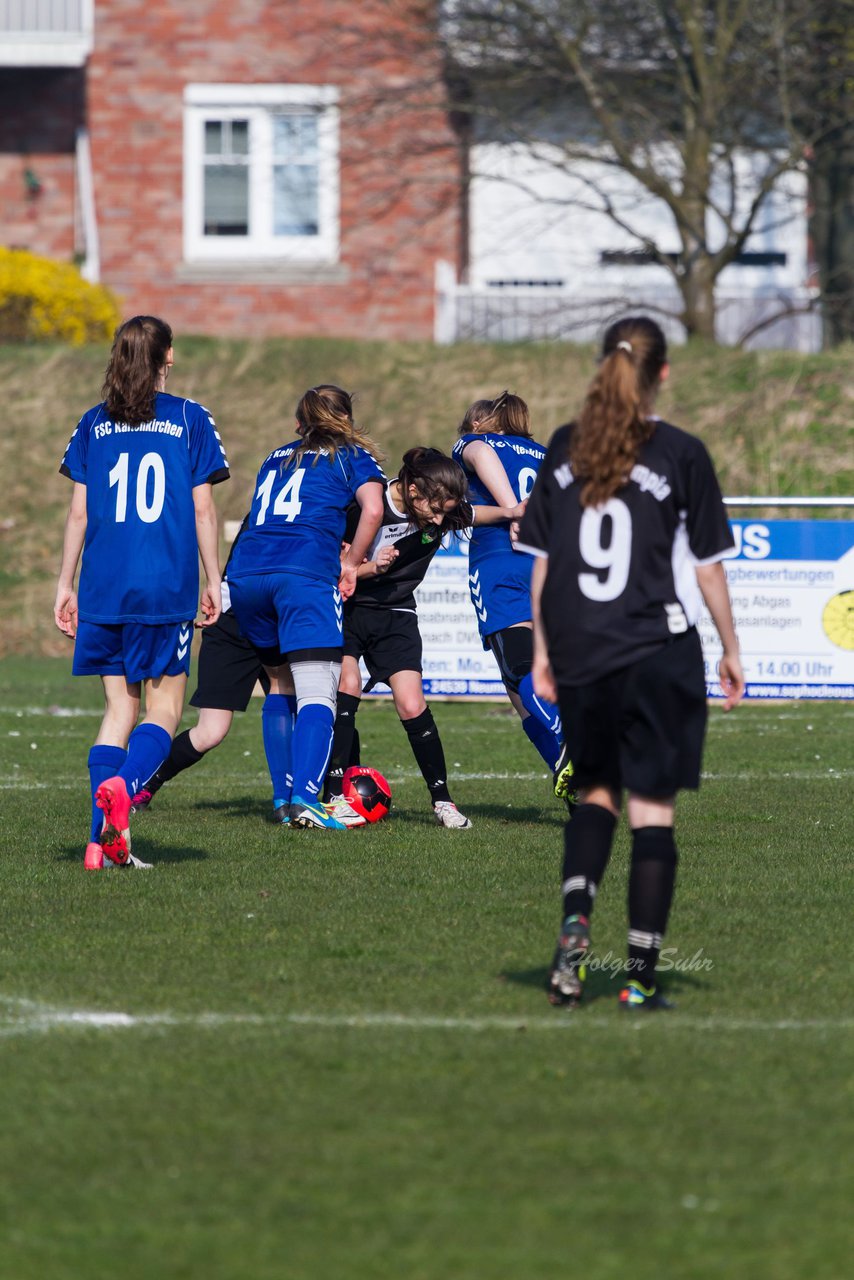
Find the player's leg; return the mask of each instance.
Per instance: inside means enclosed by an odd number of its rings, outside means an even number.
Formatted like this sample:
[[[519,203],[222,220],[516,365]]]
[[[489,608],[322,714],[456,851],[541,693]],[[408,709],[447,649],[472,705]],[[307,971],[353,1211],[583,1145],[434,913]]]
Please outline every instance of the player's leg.
[[[130,853],[129,826],[131,799],[146,779],[160,767],[167,756],[182,713],[190,660],[191,622],[182,624],[126,624],[122,629],[122,651],[126,677],[129,683],[143,681],[145,688],[145,709],[143,719],[133,730],[128,741],[127,758],[115,775],[100,784],[95,799],[106,817],[100,838],[104,856],[118,865],[142,865]]]
[[[399,670],[388,676],[397,712],[408,738],[412,751],[429,792],[436,822],[449,829],[469,829],[472,823],[453,802],[448,786],[446,760],[440,736],[431,711],[425,700],[420,666],[418,670]]]
[[[532,744],[552,771],[556,769],[563,744],[560,714],[555,706],[538,697],[534,692],[531,671],[533,660],[533,642],[531,624],[526,622],[511,626],[490,635],[488,640],[512,703],[520,716],[523,729]]]
[[[628,895],[628,936],[629,980],[619,999],[624,1008],[660,1008],[668,1004],[657,987],[656,968],[670,913],[679,858],[674,831],[675,794],[682,788],[695,789],[699,786],[707,707],[702,651],[697,633],[691,630],[632,667],[627,674],[623,702],[622,772],[629,792],[628,816],[632,832],[631,862]]]
[[[355,720],[361,698],[362,683],[357,655],[347,651],[348,636],[345,616],[345,651],[342,659],[341,672],[337,697],[336,712],[332,750],[324,788],[324,800],[335,805],[342,799],[342,783],[344,774],[352,762],[356,729]]]
[[[92,811],[90,834],[84,861],[87,869],[99,869],[104,861],[100,838],[104,825],[104,814],[96,799],[99,787],[118,772],[127,759],[127,742],[137,722],[140,707],[141,687],[139,683],[129,684],[124,675],[106,675],[101,677],[105,701],[105,711],[96,740],[89,752],[88,765]]]
[[[571,820],[564,824],[564,848],[561,881],[563,923],[546,985],[551,1004],[573,1006],[581,999],[590,944],[590,924],[596,895],[606,872],[620,810],[621,787],[616,709],[619,701],[619,688],[604,680],[585,690],[560,690],[560,706],[563,713],[567,742],[574,761],[579,782],[578,801]]]
[[[674,835],[674,798],[655,800],[629,793],[628,816],[632,834],[631,859],[628,892],[628,963],[629,981],[619,997],[623,1007],[662,1006],[664,1002],[657,989],[656,967],[668,921],[675,885],[678,856]]]
[[[321,658],[308,658],[291,653],[290,660],[297,702],[293,739],[293,788],[290,811],[291,827],[310,827],[343,830],[345,825],[326,813],[322,803],[322,789],[331,753],[334,727],[336,698],[341,665],[340,661]]]
[[[232,613],[227,612],[211,627],[203,629],[198,659],[198,684],[189,704],[199,710],[198,722],[192,728],[177,734],[165,761],[132,798],[133,811],[146,808],[161,786],[181,772],[197,764],[227,736],[233,722],[234,711],[245,711],[259,678],[264,683],[263,670],[255,650],[244,638]]]
[[[132,797],[132,813],[146,809],[162,786],[180,773],[200,762],[208,752],[220,744],[228,734],[233,720],[233,712],[204,707],[199,713],[197,724],[190,729],[177,734],[172,742],[169,754],[162,764]]]
[[[290,819],[290,807],[293,785],[292,761],[294,728],[297,711],[297,703],[291,670],[286,662],[265,668],[269,686],[262,710],[262,731],[265,753],[272,786],[274,820],[287,824]]]
[[[145,680],[145,715],[130,735],[126,760],[114,776],[101,783],[96,794],[97,804],[104,812],[105,821],[100,838],[104,855],[118,865],[124,865],[129,861],[138,866],[142,864],[130,855],[130,832],[131,799],[141,787],[141,781],[159,768],[168,755],[174,734],[181,717],[187,677],[185,672],[175,675],[165,675]]]
[[[139,682],[128,682],[122,658],[122,626],[79,622],[75,641],[72,671],[75,676],[96,675],[101,678],[104,697],[104,712],[101,724],[87,761],[90,782],[91,824],[84,862],[87,869],[99,869],[104,862],[99,840],[105,817],[96,802],[97,790],[104,781],[115,775],[126,759],[127,742],[138,717],[141,691]]]

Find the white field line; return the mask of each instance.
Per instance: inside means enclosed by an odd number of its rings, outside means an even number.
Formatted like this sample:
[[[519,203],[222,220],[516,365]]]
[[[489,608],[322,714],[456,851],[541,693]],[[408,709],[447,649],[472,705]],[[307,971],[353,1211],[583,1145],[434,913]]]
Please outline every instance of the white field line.
[[[702,772],[702,779],[708,781],[748,782],[782,778],[791,780],[816,782],[844,780],[854,777],[854,768],[840,769],[829,767],[823,771],[813,770],[710,772]],[[50,781],[19,781],[8,775],[0,776],[0,790],[33,791],[42,790],[85,791],[86,780],[82,773],[76,778],[53,777]],[[266,778],[266,774],[248,770],[244,772],[217,773],[215,777],[184,777],[179,784],[182,788],[201,793],[212,790],[220,792],[222,781],[253,783]],[[550,775],[538,772],[464,772],[451,769],[447,778],[454,782],[482,781],[487,782],[542,781]],[[391,784],[421,779],[421,773],[414,769],[403,769],[395,772],[389,771],[386,776]]]
[[[232,1026],[266,1027],[274,1030],[286,1027],[365,1030],[444,1031],[468,1033],[518,1031],[579,1032],[630,1027],[632,1031],[651,1025],[659,1032],[669,1029],[703,1033],[750,1032],[767,1033],[788,1032],[805,1033],[846,1031],[854,1029],[854,1018],[824,1019],[756,1019],[732,1017],[681,1017],[677,1011],[653,1016],[642,1014],[606,1018],[557,1012],[549,1017],[502,1016],[450,1017],[386,1013],[342,1014],[307,1014],[257,1015],[202,1013],[197,1015],[147,1014],[56,1008],[30,1001],[0,996],[5,1012],[0,1013],[0,1039],[70,1028],[105,1031],[169,1029],[209,1030]]]

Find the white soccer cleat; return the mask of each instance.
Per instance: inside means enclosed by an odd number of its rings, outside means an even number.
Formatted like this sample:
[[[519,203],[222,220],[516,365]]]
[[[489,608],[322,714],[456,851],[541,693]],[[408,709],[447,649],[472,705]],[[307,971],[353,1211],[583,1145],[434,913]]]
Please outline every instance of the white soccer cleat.
[[[324,806],[328,814],[346,827],[358,827],[367,824],[366,819],[354,809],[343,795],[332,796]]]
[[[153,869],[153,864],[142,860],[132,853],[128,853],[128,859],[124,866],[139,869]]]
[[[449,829],[468,829],[472,827],[472,823],[457,807],[452,801],[437,801],[433,806],[435,819],[439,825]]]

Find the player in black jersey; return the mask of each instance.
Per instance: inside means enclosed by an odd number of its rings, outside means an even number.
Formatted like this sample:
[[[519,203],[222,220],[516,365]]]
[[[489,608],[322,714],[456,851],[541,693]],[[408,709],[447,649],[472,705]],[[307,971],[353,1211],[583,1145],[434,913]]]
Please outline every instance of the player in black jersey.
[[[472,508],[466,501],[467,480],[461,467],[439,450],[418,446],[406,452],[399,475],[387,484],[381,526],[358,573],[356,591],[344,608],[344,650],[332,755],[326,782],[326,793],[332,815],[350,827],[364,823],[341,795],[341,778],[348,762],[355,715],[362,692],[359,658],[364,658],[372,683],[384,682],[390,685],[396,708],[429,791],[436,821],[448,829],[466,829],[472,824],[451,800],[442,743],[424,694],[421,663],[422,643],[417,620],[415,593],[446,533],[485,523],[508,522],[520,518],[524,506]]]
[[[656,986],[656,967],[674,890],[677,858],[673,827],[676,791],[698,788],[707,709],[704,665],[696,622],[704,599],[724,646],[719,671],[727,711],[744,695],[744,681],[722,559],[733,545],[714,467],[702,442],[651,414],[657,389],[669,373],[665,337],[657,324],[646,317],[630,317],[611,326],[605,336],[601,362],[577,421],[557,430],[550,444],[520,528],[519,546],[537,557],[532,580],[535,636],[534,679],[537,694],[559,702],[567,746],[574,764],[580,804],[566,827],[562,883],[564,920],[546,988],[552,1004],[575,1005],[581,997],[590,942],[589,921],[596,892],[606,868],[625,788],[632,839],[629,891],[628,982],[620,997],[623,1008],[659,1007],[667,1003]]]

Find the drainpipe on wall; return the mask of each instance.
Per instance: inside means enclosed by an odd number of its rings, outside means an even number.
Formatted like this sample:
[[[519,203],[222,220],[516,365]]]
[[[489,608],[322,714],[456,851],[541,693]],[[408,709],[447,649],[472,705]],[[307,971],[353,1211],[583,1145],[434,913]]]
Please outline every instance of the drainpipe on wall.
[[[80,268],[82,276],[91,283],[100,283],[100,262],[98,229],[95,204],[91,154],[88,132],[85,128],[79,128],[76,134],[76,173],[78,198],[82,227],[84,257]]]

